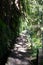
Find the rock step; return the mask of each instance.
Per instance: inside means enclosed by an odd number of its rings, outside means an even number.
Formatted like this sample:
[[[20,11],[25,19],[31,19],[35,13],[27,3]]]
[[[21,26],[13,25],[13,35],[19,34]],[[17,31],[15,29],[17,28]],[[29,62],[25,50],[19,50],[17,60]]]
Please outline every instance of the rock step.
[[[7,63],[4,65],[31,65],[32,63],[25,59],[22,59],[9,57]]]

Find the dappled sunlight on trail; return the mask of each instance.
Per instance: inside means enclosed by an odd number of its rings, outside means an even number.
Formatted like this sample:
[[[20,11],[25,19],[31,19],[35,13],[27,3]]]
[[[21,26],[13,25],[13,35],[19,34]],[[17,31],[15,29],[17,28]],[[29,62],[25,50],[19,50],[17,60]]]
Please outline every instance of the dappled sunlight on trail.
[[[29,59],[27,59],[27,55],[30,55],[30,54],[28,54],[28,52],[27,52],[27,47],[28,45],[27,42],[28,42],[28,40],[26,34],[23,33],[23,34],[21,33],[21,35],[19,37],[17,37],[17,39],[16,39],[16,44],[14,44],[14,48],[13,49],[11,49],[11,53],[10,53],[10,56],[8,57],[7,63],[5,65],[33,65],[33,63]],[[31,53],[29,52],[29,53]]]

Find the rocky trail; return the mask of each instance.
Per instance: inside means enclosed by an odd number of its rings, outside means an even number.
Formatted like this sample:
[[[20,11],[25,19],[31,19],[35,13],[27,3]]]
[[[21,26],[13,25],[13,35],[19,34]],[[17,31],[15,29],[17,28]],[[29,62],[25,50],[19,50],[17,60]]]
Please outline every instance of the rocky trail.
[[[33,65],[33,64],[30,59],[27,59],[27,58],[30,53],[30,52],[31,51],[27,52],[27,45],[28,47],[27,41],[28,43],[27,37],[25,33],[22,33],[22,35],[21,33],[19,37],[17,37],[16,42],[16,44],[15,44],[13,49],[11,49],[11,52],[8,58],[6,63],[4,64],[7,65]]]

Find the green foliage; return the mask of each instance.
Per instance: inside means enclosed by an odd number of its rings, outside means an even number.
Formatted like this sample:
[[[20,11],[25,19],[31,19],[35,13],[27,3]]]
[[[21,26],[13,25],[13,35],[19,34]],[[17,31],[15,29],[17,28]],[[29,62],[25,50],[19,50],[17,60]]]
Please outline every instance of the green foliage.
[[[42,5],[43,1],[43,0],[39,1],[41,0],[21,0],[22,2],[21,1],[22,5],[22,14],[23,14],[21,18],[21,24],[22,22],[20,30],[22,27],[22,30],[28,29],[28,30],[32,31],[31,34],[29,34],[31,38],[34,51],[33,51],[34,53],[35,49],[42,47],[41,38],[41,25],[43,28],[43,3]]]

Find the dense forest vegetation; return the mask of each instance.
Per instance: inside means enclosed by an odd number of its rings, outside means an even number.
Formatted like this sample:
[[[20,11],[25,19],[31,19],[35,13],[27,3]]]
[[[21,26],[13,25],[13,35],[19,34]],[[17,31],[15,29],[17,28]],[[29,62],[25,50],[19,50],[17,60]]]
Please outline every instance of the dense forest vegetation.
[[[27,34],[28,42],[30,38],[30,43],[28,43],[28,47],[27,48],[29,49],[31,47],[34,54],[35,51],[36,53],[36,49],[42,47],[42,45],[41,38],[42,40],[41,35],[42,37],[41,32],[42,34],[41,28],[43,28],[43,0],[0,0],[0,59],[3,58],[3,57],[9,50],[13,48],[13,44],[17,43],[16,42],[17,35],[18,37],[19,35],[22,31],[27,30],[28,32],[28,36]],[[30,47],[29,48],[29,44],[31,44]],[[32,45],[32,48],[31,46]]]
[[[21,5],[22,11],[21,12],[23,13],[21,19],[21,26],[20,31],[28,29],[27,30],[29,31],[29,35],[27,36],[28,38],[30,34],[31,43],[30,44],[32,43],[33,54],[35,51],[35,49],[42,47],[42,32],[41,28],[43,28],[43,1],[41,0],[42,1],[38,0],[29,0],[31,1],[27,0],[28,1],[24,0],[26,1],[22,0],[24,1],[21,0],[22,6]],[[25,22],[25,23],[24,24],[24,22]],[[29,44],[28,43],[28,45],[29,45]]]

